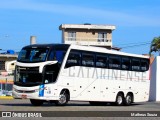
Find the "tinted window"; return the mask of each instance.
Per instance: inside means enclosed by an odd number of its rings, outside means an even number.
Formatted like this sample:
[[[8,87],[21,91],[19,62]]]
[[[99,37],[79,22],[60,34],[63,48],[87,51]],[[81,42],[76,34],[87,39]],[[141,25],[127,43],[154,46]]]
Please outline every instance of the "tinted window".
[[[65,67],[78,66],[80,65],[81,56],[79,52],[70,52],[70,53],[67,60],[66,65]]]
[[[92,53],[83,53],[82,58],[82,66],[84,66],[93,67],[94,65],[94,54]]]
[[[146,59],[142,59],[141,62],[141,71],[147,71],[149,67],[149,60]]]
[[[132,70],[135,71],[140,71],[140,59],[136,58],[133,58],[132,61]]]
[[[116,69],[120,69],[121,61],[120,62],[120,57],[118,56],[110,56],[109,59],[109,68]]]
[[[122,70],[129,70],[130,68],[130,59],[126,57],[122,57],[122,61],[121,62],[122,66]]]
[[[103,68],[107,67],[106,66],[107,58],[105,55],[97,55],[96,60],[96,67]]]
[[[49,50],[48,48],[32,48],[28,49],[22,49],[19,54],[18,59],[18,61],[25,62],[41,62],[45,61]]]

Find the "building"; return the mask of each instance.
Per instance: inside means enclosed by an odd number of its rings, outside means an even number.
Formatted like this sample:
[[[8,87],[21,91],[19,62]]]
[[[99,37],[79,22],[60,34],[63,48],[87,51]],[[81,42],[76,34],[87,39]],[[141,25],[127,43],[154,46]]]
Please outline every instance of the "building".
[[[60,30],[62,30],[62,43],[68,44],[72,44],[87,45],[102,47],[109,48],[107,49],[112,49],[112,31],[116,29],[116,27],[112,25],[101,25],[83,24],[61,24],[59,27]],[[118,50],[120,49],[118,48],[114,48]]]
[[[12,70],[10,71],[14,70],[15,64],[15,62],[10,62],[16,60],[18,56],[17,54],[0,54],[0,72],[6,71],[6,67],[8,70]],[[8,65],[9,65],[9,66],[8,67]]]
[[[13,75],[10,74],[13,74],[14,69],[15,71],[16,60],[18,56],[17,54],[11,54],[13,53],[9,54],[3,53],[4,54],[0,54],[0,96],[3,96],[10,95],[11,97],[12,93],[13,79]]]
[[[16,61],[18,57],[18,53],[15,53],[14,50],[7,50],[7,52],[0,53],[0,75],[2,71],[3,73],[4,71],[8,73],[9,74],[13,74],[13,72],[15,69],[15,67]],[[31,46],[32,44],[36,44],[36,36],[30,36],[30,42]],[[0,50],[2,50],[1,48]]]

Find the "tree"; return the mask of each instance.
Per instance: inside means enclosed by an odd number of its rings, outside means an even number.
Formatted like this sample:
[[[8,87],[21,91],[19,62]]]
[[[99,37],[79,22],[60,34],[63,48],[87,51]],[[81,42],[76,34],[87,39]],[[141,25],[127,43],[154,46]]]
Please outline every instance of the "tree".
[[[158,52],[160,56],[160,36],[158,37],[154,37],[151,43],[150,49],[149,53],[151,57],[151,53],[154,52]]]

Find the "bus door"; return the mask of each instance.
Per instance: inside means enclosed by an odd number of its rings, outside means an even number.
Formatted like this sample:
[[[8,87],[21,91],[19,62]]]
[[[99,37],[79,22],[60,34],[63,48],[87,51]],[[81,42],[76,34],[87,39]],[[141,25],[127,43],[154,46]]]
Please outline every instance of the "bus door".
[[[55,90],[57,90],[57,87],[54,83],[56,82],[59,70],[59,66],[57,62],[56,64],[48,65],[47,64],[44,68],[43,75],[43,80],[44,86],[39,86],[44,88],[41,89],[44,89],[44,97],[49,97],[53,96],[56,92]]]

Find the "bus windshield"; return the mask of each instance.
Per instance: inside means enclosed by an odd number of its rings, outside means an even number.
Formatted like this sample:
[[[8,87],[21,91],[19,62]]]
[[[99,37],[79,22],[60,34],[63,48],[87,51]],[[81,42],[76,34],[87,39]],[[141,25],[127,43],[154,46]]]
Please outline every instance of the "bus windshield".
[[[46,59],[49,49],[47,48],[42,48],[44,49],[40,48],[25,48],[27,49],[22,49],[19,54],[18,59],[18,61],[25,62],[42,62],[46,61]]]

